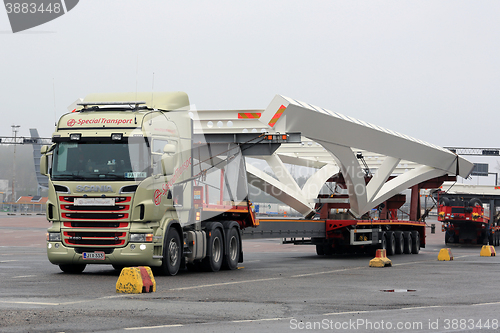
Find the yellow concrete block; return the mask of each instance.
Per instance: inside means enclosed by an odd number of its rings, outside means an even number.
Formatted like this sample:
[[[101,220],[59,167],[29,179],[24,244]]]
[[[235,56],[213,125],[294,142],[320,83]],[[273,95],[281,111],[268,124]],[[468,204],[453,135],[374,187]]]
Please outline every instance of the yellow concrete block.
[[[444,248],[442,249],[441,249],[438,255],[438,260],[441,261],[449,261],[453,260],[453,256],[450,248]]]
[[[481,256],[485,257],[496,256],[496,252],[493,246],[485,245],[484,245],[481,250],[480,255]]]
[[[152,292],[156,292],[156,283],[151,270],[149,267],[127,267],[122,269],[121,273],[118,280],[116,284],[116,293],[133,293]]]
[[[390,259],[386,258],[379,258],[377,257],[370,260],[369,265],[369,267],[391,267],[392,265],[392,263]]]
[[[392,264],[391,260],[387,258],[385,249],[378,249],[376,252],[376,257],[371,260],[370,259],[369,267],[390,267],[393,265]]]

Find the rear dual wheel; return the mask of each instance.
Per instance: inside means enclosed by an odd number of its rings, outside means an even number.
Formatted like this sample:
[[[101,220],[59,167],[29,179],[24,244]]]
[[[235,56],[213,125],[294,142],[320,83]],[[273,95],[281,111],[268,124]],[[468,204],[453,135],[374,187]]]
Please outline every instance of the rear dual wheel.
[[[210,271],[214,272],[219,271],[222,265],[223,261],[224,251],[223,253],[224,245],[222,235],[220,229],[216,228],[209,232],[207,251],[207,256],[202,261],[202,266],[206,271]]]
[[[234,227],[228,231],[226,236],[227,238],[226,247],[227,245],[227,253],[224,257],[222,265],[222,269],[232,270],[236,269],[238,265],[240,250],[240,238],[238,230]]]

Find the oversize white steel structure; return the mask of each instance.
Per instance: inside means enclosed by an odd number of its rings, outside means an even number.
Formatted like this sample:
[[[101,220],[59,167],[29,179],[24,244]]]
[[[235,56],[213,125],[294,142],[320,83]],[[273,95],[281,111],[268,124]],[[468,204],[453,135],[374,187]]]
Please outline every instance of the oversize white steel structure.
[[[261,170],[247,163],[247,171],[249,183],[263,190],[306,216],[313,211],[314,205],[321,187],[330,177],[341,172],[345,180],[349,196],[350,209],[354,216],[359,217],[402,191],[429,179],[446,175],[468,177],[473,168],[472,163],[444,148],[328,110],[291,99],[278,94],[265,110],[227,111],[199,111],[192,115],[195,120],[195,133],[215,134],[264,132],[275,133],[300,132],[303,138],[301,144],[283,144],[273,155],[261,157],[267,162],[277,178],[272,177]],[[317,168],[316,172],[301,189],[287,170],[285,164],[289,164]],[[366,165],[373,176],[367,185],[365,178],[367,173]],[[360,164],[363,160],[367,165]]]

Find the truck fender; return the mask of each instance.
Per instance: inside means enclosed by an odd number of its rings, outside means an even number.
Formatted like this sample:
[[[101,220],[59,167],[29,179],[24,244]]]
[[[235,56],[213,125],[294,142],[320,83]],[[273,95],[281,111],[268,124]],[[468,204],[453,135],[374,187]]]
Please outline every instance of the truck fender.
[[[204,224],[207,240],[207,245],[210,240],[210,232],[218,228],[220,229],[222,235],[224,247],[225,248],[226,237],[225,236],[225,231],[222,224],[219,222],[209,222],[205,224]],[[210,246],[207,246],[207,250],[206,255],[207,257],[211,257],[212,255]]]
[[[243,261],[242,238],[240,225],[235,221],[225,221],[224,223],[223,221],[224,231],[225,244],[224,253],[225,255],[229,255],[229,240],[226,236],[231,228],[236,228],[238,232],[239,238],[239,248],[240,250],[238,262],[240,263],[244,262]]]

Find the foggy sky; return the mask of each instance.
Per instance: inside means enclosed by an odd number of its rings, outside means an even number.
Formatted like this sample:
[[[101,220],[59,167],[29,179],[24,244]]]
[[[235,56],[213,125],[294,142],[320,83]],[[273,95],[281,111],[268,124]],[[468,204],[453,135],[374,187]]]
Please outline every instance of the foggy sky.
[[[499,72],[500,28],[500,2],[489,1],[223,1],[81,0],[75,8],[60,18],[21,33],[12,34],[5,10],[0,9],[0,100],[3,118],[0,124],[0,136],[10,136],[12,124],[21,125],[19,135],[29,136],[28,128],[37,127],[42,137],[51,137],[55,119],[67,111],[67,107],[78,98],[94,92],[147,91],[186,91],[197,109],[234,109],[265,108],[277,93],[372,123],[442,146],[498,147]]]

